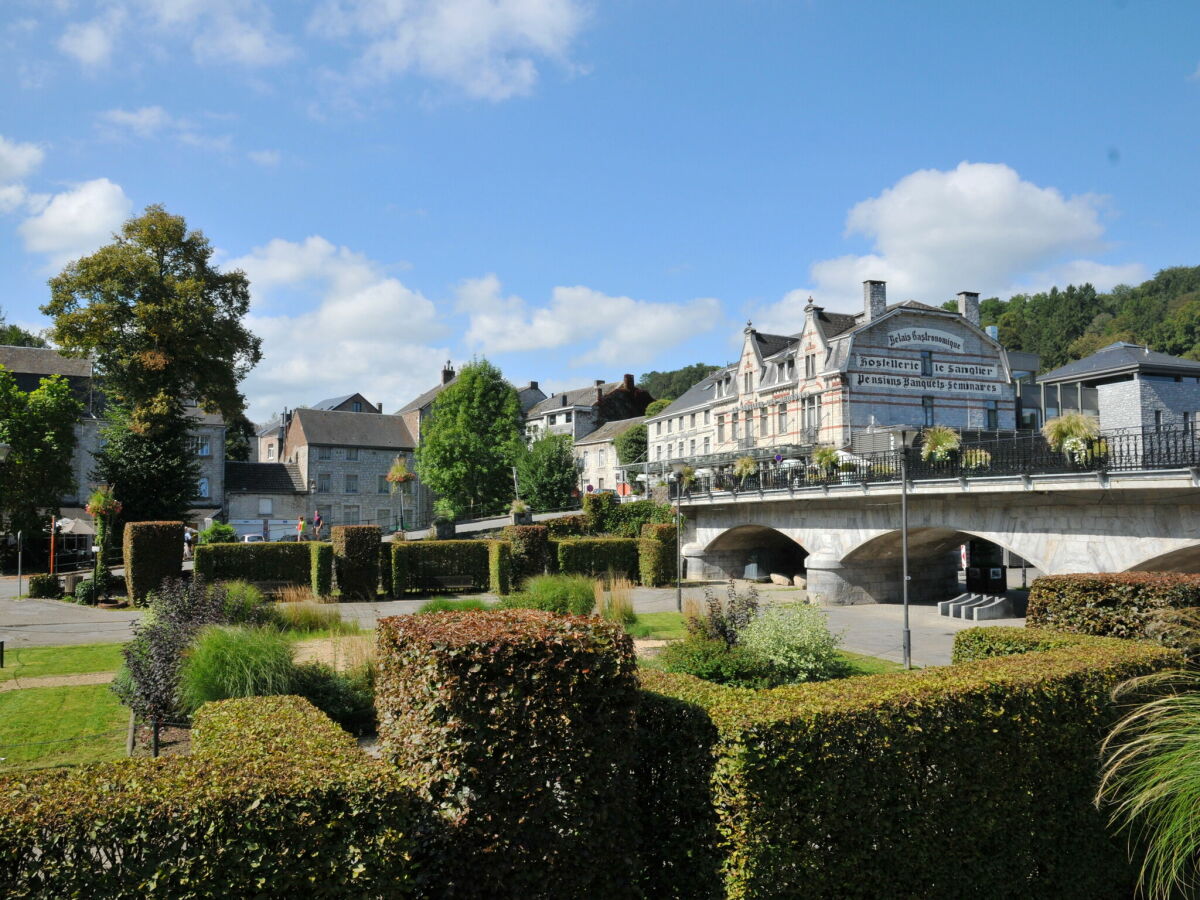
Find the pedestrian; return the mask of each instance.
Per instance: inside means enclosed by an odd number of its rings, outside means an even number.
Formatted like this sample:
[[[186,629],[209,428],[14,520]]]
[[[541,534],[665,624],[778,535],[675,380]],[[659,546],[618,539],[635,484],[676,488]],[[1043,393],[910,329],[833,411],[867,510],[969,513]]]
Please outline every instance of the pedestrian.
[[[320,540],[323,521],[319,509],[314,511],[312,522],[315,540]]]
[[[184,533],[184,559],[189,560],[193,558],[192,545],[195,539],[195,532],[189,527],[185,526]]]
[[[305,518],[302,514],[298,519],[296,527],[297,537],[297,541],[303,540],[303,534],[305,527]]]

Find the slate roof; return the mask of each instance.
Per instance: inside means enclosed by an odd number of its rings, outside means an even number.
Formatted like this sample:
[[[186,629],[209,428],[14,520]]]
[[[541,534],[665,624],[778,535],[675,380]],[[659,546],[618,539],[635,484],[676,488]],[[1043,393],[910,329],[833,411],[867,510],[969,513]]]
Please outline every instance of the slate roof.
[[[646,421],[646,417],[642,416],[608,422],[596,429],[585,437],[574,442],[576,446],[595,443],[599,443],[611,441],[629,429]]]
[[[43,375],[60,375],[76,377],[90,377],[92,373],[92,362],[88,359],[66,357],[53,349],[21,347],[0,345],[0,364],[10,371],[16,373]]]
[[[442,391],[457,380],[457,375],[448,382],[439,384],[433,388],[423,393],[396,411],[395,415],[398,415],[418,410],[432,403]]]
[[[277,494],[288,493],[306,493],[306,487],[298,465],[277,462],[259,463],[228,461],[225,464],[225,486],[227,492],[248,492]]]
[[[416,445],[403,421],[398,415],[369,414],[311,409],[298,409],[293,412],[293,423],[299,430],[305,442],[311,445],[329,445],[386,448],[391,449],[412,449]]]
[[[691,387],[679,397],[654,417],[655,420],[694,408],[713,399],[713,389],[716,382],[737,367],[727,366],[712,373]]]
[[[1152,350],[1140,345],[1126,342],[1116,342],[1083,359],[1072,362],[1042,375],[1037,378],[1037,383],[1051,383],[1094,379],[1117,374],[1144,372],[1200,376],[1200,362],[1193,361]]]
[[[354,394],[322,400],[313,405],[313,409],[328,410],[332,410],[344,403],[356,395],[355,394]]]
[[[593,385],[554,394],[536,404],[526,413],[526,417],[537,417],[563,409],[570,409],[577,406],[589,407],[595,404],[597,386],[605,394],[622,386],[622,382],[610,382],[599,386]]]
[[[764,359],[781,351],[798,339],[794,336],[777,335],[759,332],[753,332],[760,353]]]

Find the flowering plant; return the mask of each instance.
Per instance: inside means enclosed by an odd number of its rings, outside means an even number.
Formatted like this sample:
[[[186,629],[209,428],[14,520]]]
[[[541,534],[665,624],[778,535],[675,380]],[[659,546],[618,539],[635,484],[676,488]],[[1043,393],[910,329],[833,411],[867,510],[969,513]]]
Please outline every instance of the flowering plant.
[[[112,488],[108,486],[101,486],[91,494],[84,510],[95,519],[102,518],[107,518],[118,515],[123,509],[122,503],[113,496]]]
[[[414,479],[415,475],[410,472],[403,458],[397,457],[394,461],[387,474],[384,479],[391,484],[393,493],[401,485]]]
[[[958,450],[962,444],[958,432],[949,426],[935,425],[924,429],[922,436],[921,458],[926,461],[943,462],[949,458],[951,453]]]

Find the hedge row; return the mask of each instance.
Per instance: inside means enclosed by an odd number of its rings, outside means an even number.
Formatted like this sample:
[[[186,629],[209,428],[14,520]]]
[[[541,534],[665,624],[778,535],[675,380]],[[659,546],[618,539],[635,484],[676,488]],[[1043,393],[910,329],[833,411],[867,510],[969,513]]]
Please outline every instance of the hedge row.
[[[266,896],[426,896],[435,891],[417,855],[439,843],[419,800],[396,771],[357,752],[352,739],[304,700],[290,696],[225,701],[203,707],[196,717],[192,756],[154,760],[132,759],[65,770],[0,777],[0,882],[7,897],[206,898]]]
[[[511,564],[511,553],[506,542],[474,540],[396,542],[391,545],[392,557],[392,592],[397,598],[407,593],[446,589],[448,585],[441,579],[464,582],[465,589],[507,594],[512,583]]]
[[[594,533],[590,518],[582,514],[574,514],[546,520],[544,524],[551,539],[557,539],[573,537],[586,536]]]
[[[982,626],[960,631],[955,635],[952,652],[952,664],[957,664],[998,657],[1033,652],[1039,652],[1084,644],[1091,639],[1083,636],[1067,634],[1050,630],[1029,627],[1017,628],[1002,626]]]
[[[1072,633],[1129,638],[1152,638],[1168,646],[1197,650],[1200,639],[1191,628],[1172,615],[1172,610],[1200,608],[1200,575],[1145,572],[1043,576],[1035,580],[1030,593],[1026,624]]]
[[[639,568],[638,555],[638,541],[633,539],[608,537],[604,538],[576,538],[564,539],[557,542],[557,569],[560,574],[579,574],[597,577],[605,576],[609,571],[633,581],[637,581]]]
[[[642,526],[641,536],[638,546],[640,582],[645,586],[659,586],[675,581],[678,559],[676,543],[676,528],[674,524],[647,524]]]
[[[612,535],[621,537],[638,538],[644,525],[650,523],[671,523],[674,511],[669,506],[647,499],[621,503],[615,494],[603,493],[584,496],[583,512],[589,521],[590,533]]]
[[[129,601],[135,605],[143,605],[148,594],[159,589],[164,580],[179,578],[182,572],[184,527],[182,522],[134,522],[126,524],[124,532],[124,565]]]
[[[316,596],[329,596],[332,592],[333,551],[330,544],[322,542],[255,542],[250,543],[210,544],[197,546],[195,552],[195,574],[207,581],[244,580],[252,582],[278,582],[297,585],[308,585]]]
[[[1040,653],[1009,655],[955,666],[751,692],[724,688],[686,676],[643,670],[642,679],[651,696],[641,720],[643,745],[672,754],[643,753],[641,785],[664,785],[642,815],[642,850],[652,864],[643,869],[643,891],[649,896],[691,896],[847,898],[887,896],[904,897],[954,896],[1087,898],[1128,897],[1131,880],[1123,847],[1106,835],[1105,816],[1091,805],[1097,776],[1099,742],[1117,716],[1109,692],[1121,681],[1177,663],[1175,652],[1146,643],[1094,638]],[[963,645],[1012,643],[966,636]],[[712,815],[696,805],[696,795],[708,796]],[[719,834],[719,858],[707,853]]]
[[[379,525],[343,525],[332,527],[331,532],[335,578],[343,601],[375,601],[380,578],[379,557],[382,538]]]
[[[549,570],[551,563],[549,552],[549,529],[544,525],[518,525],[505,527],[501,533],[502,539],[511,545],[513,583],[520,586],[528,577],[544,574]]]
[[[411,776],[420,795],[455,829],[457,854],[442,858],[438,874],[447,895],[478,897],[629,897],[636,867],[631,837],[636,831],[631,785],[634,715],[637,686],[632,642],[620,626],[597,619],[558,617],[532,609],[385,618],[378,625],[377,705],[383,753]]]
[[[393,587],[392,568],[392,541],[381,541],[378,551],[379,579],[379,587],[385,595],[391,596]]]

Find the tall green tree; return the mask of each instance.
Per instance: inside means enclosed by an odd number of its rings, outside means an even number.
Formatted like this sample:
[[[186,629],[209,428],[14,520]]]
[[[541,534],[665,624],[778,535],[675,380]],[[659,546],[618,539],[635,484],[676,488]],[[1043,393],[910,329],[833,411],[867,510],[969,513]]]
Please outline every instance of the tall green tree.
[[[185,425],[151,432],[134,428],[129,410],[113,403],[106,410],[105,422],[101,427],[102,446],[95,456],[95,465],[91,475],[96,482],[110,485],[114,494],[122,503],[120,522],[184,519],[195,497],[200,468],[193,450],[191,435]]]
[[[573,441],[569,435],[543,434],[522,453],[518,465],[522,498],[536,511],[557,510],[571,505],[573,492],[578,486],[578,474],[572,449]]]
[[[36,389],[27,393],[19,389],[12,374],[0,365],[0,443],[8,444],[11,448],[6,461],[0,463],[0,533],[22,531],[29,535],[39,534],[46,526],[46,515],[58,513],[60,497],[72,491],[74,480],[71,463],[75,442],[74,426],[82,411],[82,406],[72,393],[66,379],[60,376],[43,378]]]
[[[0,308],[0,345],[41,348],[45,348],[49,345],[43,338],[16,325],[7,323],[2,308]]]
[[[523,418],[517,391],[503,379],[499,370],[484,358],[464,366],[455,381],[440,394],[432,406],[429,420],[422,428],[422,444],[416,452],[418,474],[427,486],[451,504],[459,517],[498,512],[513,498],[512,470],[523,450]]]
[[[702,363],[696,363],[674,370],[649,372],[642,375],[637,385],[648,392],[656,399],[674,400],[713,371],[717,370],[719,366]]]
[[[645,461],[647,457],[648,441],[648,430],[645,424],[640,424],[631,427],[620,434],[614,440],[614,446],[619,462],[623,465],[628,465]]]

